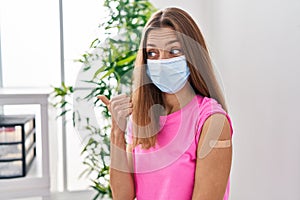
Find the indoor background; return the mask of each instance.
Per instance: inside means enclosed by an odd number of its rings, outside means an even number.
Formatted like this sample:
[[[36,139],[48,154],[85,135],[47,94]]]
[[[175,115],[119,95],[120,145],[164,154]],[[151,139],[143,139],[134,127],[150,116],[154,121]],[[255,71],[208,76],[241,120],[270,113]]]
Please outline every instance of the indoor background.
[[[163,8],[169,6],[176,6],[184,9],[189,12],[198,24],[206,40],[207,45],[223,88],[233,123],[234,132],[233,137],[233,161],[231,173],[231,200],[248,200],[252,199],[265,200],[300,200],[300,133],[299,129],[300,119],[300,78],[300,0],[255,0],[251,1],[241,0],[184,0],[150,0],[158,8]],[[81,65],[74,62],[89,46],[94,37],[99,35],[97,28],[103,15],[101,0],[63,0],[63,42],[60,36],[60,28],[59,1],[47,0],[0,0],[0,36],[1,40],[0,57],[0,87],[43,87],[58,86],[63,79],[68,84],[73,84],[76,79]],[[80,155],[81,140],[69,121],[67,124],[66,143],[61,142],[62,134],[61,123],[53,117],[50,128],[50,164],[51,190],[55,192],[60,191],[84,191],[88,189],[89,183],[88,178],[77,178],[84,168]],[[38,110],[33,106],[3,106],[0,111],[6,114]],[[64,46],[64,71],[61,70],[61,45],[62,41]],[[65,147],[66,157],[61,153]],[[0,197],[6,193],[0,193]]]

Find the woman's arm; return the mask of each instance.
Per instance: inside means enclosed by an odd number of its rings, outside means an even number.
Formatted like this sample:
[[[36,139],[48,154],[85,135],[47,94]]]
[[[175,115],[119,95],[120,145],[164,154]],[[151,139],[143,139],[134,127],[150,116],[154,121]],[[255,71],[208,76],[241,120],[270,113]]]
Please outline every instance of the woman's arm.
[[[198,143],[197,156],[195,178],[195,183],[193,193],[193,200],[223,200],[224,195],[228,181],[229,176],[231,167],[232,156],[231,133],[231,129],[228,120],[225,115],[221,114],[213,114],[206,120],[203,126],[201,133],[200,139]]]
[[[113,198],[115,200],[131,200],[135,198],[134,183],[132,173],[132,166],[131,164],[132,162],[129,156],[130,155],[127,155],[125,142],[124,133],[125,132],[121,133],[112,132],[111,137],[111,153],[110,158],[111,156],[110,175],[110,184],[112,192]]]
[[[129,98],[124,95],[120,95],[109,100],[104,96],[100,96],[98,97],[108,108],[112,115],[112,123],[110,147],[110,156],[111,160],[110,171],[110,184],[114,200],[133,200],[135,197],[134,183],[132,173],[132,160],[130,154],[126,150],[125,134],[126,124],[126,118],[131,114],[132,110],[132,106]]]

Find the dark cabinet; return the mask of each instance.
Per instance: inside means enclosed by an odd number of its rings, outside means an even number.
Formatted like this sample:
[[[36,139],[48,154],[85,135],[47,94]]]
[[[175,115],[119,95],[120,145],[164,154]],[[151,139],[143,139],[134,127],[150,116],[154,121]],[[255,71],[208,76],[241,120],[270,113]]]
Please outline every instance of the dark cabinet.
[[[33,161],[36,156],[36,142],[35,119],[35,115],[0,115],[0,179],[22,177],[26,175]]]

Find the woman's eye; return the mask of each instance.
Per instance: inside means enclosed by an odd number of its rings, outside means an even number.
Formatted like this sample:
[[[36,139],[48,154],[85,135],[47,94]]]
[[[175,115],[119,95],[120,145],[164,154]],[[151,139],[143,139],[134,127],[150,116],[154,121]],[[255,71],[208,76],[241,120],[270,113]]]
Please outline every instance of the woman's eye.
[[[150,58],[148,59],[155,58],[157,54],[155,53],[157,52],[152,51],[148,51],[147,53],[147,57]]]
[[[171,54],[176,55],[181,55],[182,53],[183,52],[179,49],[172,49],[170,52]]]

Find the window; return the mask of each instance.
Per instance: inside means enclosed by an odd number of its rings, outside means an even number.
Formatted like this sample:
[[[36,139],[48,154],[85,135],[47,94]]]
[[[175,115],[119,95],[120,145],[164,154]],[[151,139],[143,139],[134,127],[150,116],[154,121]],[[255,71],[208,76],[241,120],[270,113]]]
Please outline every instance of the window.
[[[63,0],[63,9],[64,55],[65,61],[62,67],[60,63],[60,24],[59,1],[47,0],[42,1],[38,0],[0,0],[0,12],[1,42],[0,57],[2,61],[2,74],[0,66],[0,81],[3,80],[3,87],[42,87],[59,86],[61,81],[61,66],[65,72],[65,82],[69,85],[73,85],[78,75],[81,64],[74,61],[89,48],[90,43],[99,35],[98,30],[98,26],[101,22],[103,15],[102,0]],[[80,173],[85,169],[80,154],[82,147],[81,140],[76,130],[73,129],[71,122],[68,122],[66,135],[67,139],[67,180],[68,190],[79,190],[88,188],[90,184],[88,179],[79,179]],[[58,160],[50,160],[50,162],[57,162],[58,168],[51,171],[55,171],[51,178],[55,183],[55,189],[62,190],[62,178],[61,141],[59,141],[58,148]],[[20,110],[35,113],[37,107],[23,106],[4,106],[4,114],[20,114]],[[60,140],[62,137],[59,130],[56,137]]]
[[[60,78],[59,23],[58,3],[56,1],[46,0],[48,1],[30,0],[23,1],[21,0],[0,0],[1,26],[1,43],[3,83],[3,87],[47,87],[59,83]]]

